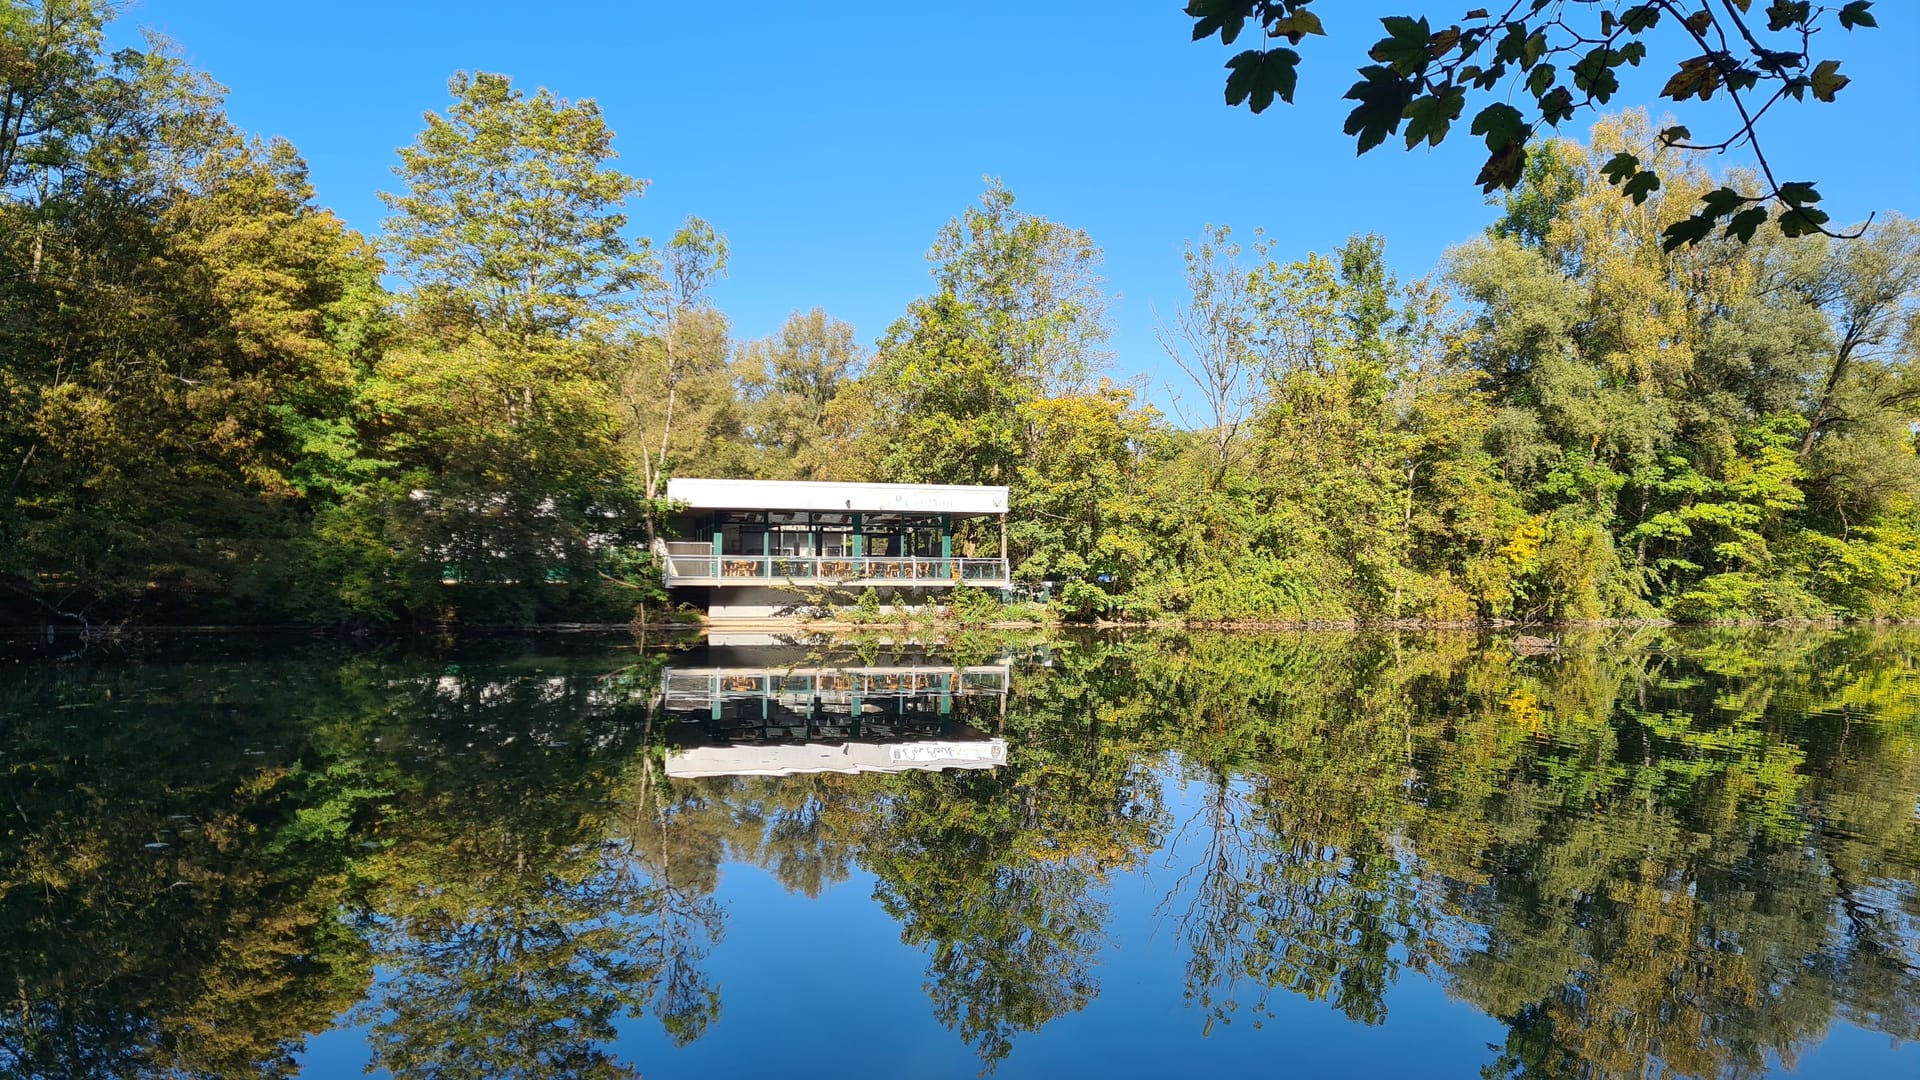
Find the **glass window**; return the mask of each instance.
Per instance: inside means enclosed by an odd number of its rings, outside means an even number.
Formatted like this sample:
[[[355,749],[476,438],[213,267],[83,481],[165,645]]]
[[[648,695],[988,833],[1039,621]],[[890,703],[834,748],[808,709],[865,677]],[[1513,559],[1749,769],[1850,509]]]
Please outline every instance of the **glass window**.
[[[767,530],[760,526],[745,526],[730,524],[722,527],[722,554],[733,554],[758,556],[765,553],[766,538]]]

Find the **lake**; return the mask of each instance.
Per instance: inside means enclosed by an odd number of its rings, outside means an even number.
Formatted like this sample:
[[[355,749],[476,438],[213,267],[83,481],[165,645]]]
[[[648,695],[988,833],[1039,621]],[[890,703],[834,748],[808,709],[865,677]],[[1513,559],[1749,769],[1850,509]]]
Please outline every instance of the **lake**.
[[[914,644],[736,639],[661,645],[610,635],[362,644],[212,638],[82,646],[70,640],[1,652],[0,1075],[28,1077],[262,1076],[537,1077],[1206,1075],[1549,1077],[1920,1076],[1920,632],[1900,630],[1585,631],[1545,648],[1472,633],[1175,634]]]

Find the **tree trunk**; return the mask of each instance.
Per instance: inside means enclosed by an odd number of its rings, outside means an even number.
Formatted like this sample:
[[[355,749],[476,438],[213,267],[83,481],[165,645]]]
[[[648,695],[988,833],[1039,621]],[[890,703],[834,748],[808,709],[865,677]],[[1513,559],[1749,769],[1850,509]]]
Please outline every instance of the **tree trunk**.
[[[6,493],[4,504],[9,509],[12,505],[19,486],[30,463],[37,449],[38,444],[34,443],[28,447],[10,481]]]
[[[658,457],[652,458],[647,447],[642,445],[643,468],[646,487],[647,506],[644,518],[648,549],[651,553],[659,539],[656,518],[656,505],[660,495],[670,444],[672,428],[677,401],[677,379],[670,345],[668,345],[666,359],[667,402]]]
[[[1823,427],[1831,417],[1830,413],[1833,400],[1848,368],[1853,354],[1860,342],[1861,335],[1858,326],[1850,326],[1847,331],[1835,356],[1833,364],[1818,401],[1807,432],[1797,455],[1803,459],[1810,451]]]

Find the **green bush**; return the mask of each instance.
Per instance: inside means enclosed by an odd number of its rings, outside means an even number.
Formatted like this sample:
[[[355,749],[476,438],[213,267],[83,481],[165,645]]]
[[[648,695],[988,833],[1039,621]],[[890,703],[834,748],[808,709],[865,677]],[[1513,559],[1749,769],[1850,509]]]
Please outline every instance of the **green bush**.
[[[1752,619],[1809,619],[1827,617],[1832,613],[1826,605],[1796,581],[1744,572],[1728,572],[1705,577],[1669,604],[1669,612],[1674,618],[1686,621],[1710,621]]]

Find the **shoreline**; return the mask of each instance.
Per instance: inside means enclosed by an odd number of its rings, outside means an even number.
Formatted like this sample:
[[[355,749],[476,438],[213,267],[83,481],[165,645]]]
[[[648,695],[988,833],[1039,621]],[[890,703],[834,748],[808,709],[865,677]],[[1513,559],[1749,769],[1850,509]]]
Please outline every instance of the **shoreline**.
[[[728,632],[851,636],[869,632],[962,633],[984,631],[1077,632],[1140,631],[1248,633],[1273,632],[1520,632],[1524,635],[1611,629],[1810,629],[1920,627],[1920,620],[1760,619],[1687,622],[1669,619],[1624,619],[1551,622],[1425,620],[1101,620],[1090,623],[1019,621],[960,622],[940,619],[857,622],[827,619],[768,618],[713,621],[491,624],[407,624],[349,627],[326,627],[303,624],[119,624],[82,628],[56,624],[0,626],[0,642],[81,638],[110,640],[142,637],[215,637],[244,634],[346,641],[411,637],[522,634],[554,635],[615,633],[651,637],[698,637]]]

